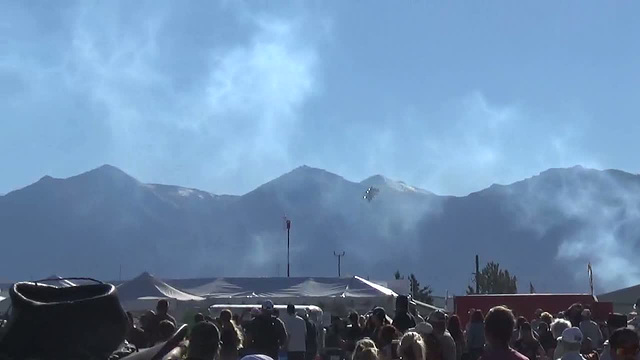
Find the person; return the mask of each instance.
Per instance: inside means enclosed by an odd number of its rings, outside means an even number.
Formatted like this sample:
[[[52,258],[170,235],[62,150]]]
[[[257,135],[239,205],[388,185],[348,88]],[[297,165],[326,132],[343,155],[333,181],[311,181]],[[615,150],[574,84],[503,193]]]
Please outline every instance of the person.
[[[141,328],[144,332],[145,340],[145,347],[151,346],[155,343],[157,335],[157,331],[158,323],[156,322],[157,318],[155,312],[151,310],[147,310],[140,318],[140,322]]]
[[[549,325],[545,321],[541,321],[538,327],[538,331],[539,339],[540,344],[543,348],[548,357],[552,357],[553,351],[556,348],[557,342],[550,330]]]
[[[471,316],[471,321],[468,327],[467,334],[467,348],[469,352],[470,360],[477,360],[483,354],[485,343],[484,317],[481,310],[474,310]]]
[[[386,313],[385,309],[381,307],[375,307],[370,317],[371,323],[371,333],[367,336],[375,340],[376,342],[378,338],[380,329],[384,326],[388,324]]]
[[[189,337],[189,343],[187,353],[187,360],[214,360],[218,353],[220,340],[220,334],[218,328],[212,323],[207,321],[203,321],[194,325],[194,326],[191,330]]]
[[[402,337],[397,351],[399,356],[403,360],[426,360],[426,346],[422,337],[418,333],[407,331]]]
[[[255,317],[248,325],[247,330],[247,341],[250,345],[252,353],[266,355],[274,359],[278,359],[278,355],[280,348],[286,344],[287,340],[287,333],[284,325],[281,320],[273,316],[274,305],[272,301],[268,300],[262,304],[262,310],[260,315]]]
[[[437,340],[442,351],[442,356],[443,360],[457,360],[456,345],[455,341],[446,328],[446,314],[440,310],[436,310],[429,315],[428,321],[433,327],[433,333]]]
[[[610,350],[609,355],[612,360],[638,360],[640,352],[639,345],[639,338],[636,332],[629,328],[620,328],[613,332],[610,338]]]
[[[164,320],[167,320],[171,322],[174,326],[174,328],[177,324],[175,318],[168,313],[169,304],[167,300],[166,299],[162,299],[157,302],[156,309],[156,316],[157,320],[155,320],[159,323]]]
[[[564,330],[561,337],[559,341],[562,342],[563,346],[564,352],[561,358],[563,360],[586,360],[580,353],[583,341],[583,335],[578,327],[571,327]]]
[[[304,319],[297,315],[296,312],[295,305],[288,303],[286,316],[285,314],[282,319],[288,334],[287,347],[287,354],[288,360],[304,360],[306,351],[306,329],[307,327]]]
[[[305,320],[306,328],[306,353],[305,360],[314,360],[318,352],[318,333],[316,325],[311,320],[309,311],[306,311],[303,318]]]
[[[194,324],[196,324],[205,320],[205,318],[203,314],[202,313],[198,313],[194,315]]]
[[[392,360],[397,358],[397,350],[394,346],[394,341],[398,338],[399,332],[393,325],[384,325],[379,332],[379,337],[377,340],[377,346],[380,350],[380,358],[384,360]]]
[[[537,356],[544,358],[546,354],[543,348],[538,340],[534,336],[532,328],[530,323],[526,322],[520,327],[520,334],[518,339],[515,343],[514,349],[524,355],[530,360],[536,360]]]
[[[519,316],[516,321],[516,324],[514,328],[512,333],[511,344],[512,347],[515,346],[515,342],[519,339],[521,326],[526,322],[527,322],[526,318]]]
[[[538,328],[540,323],[542,322],[541,316],[544,311],[543,310],[539,308],[534,312],[534,315],[530,323],[532,328],[536,332]]]
[[[582,312],[582,316],[583,320],[580,322],[579,327],[582,332],[584,336],[590,338],[592,343],[592,348],[596,349],[600,349],[604,342],[603,336],[601,331],[597,323],[592,320],[592,315],[590,309],[584,309]]]
[[[243,337],[241,332],[232,320],[232,312],[226,309],[220,313],[220,328],[219,326],[221,344],[220,347],[220,352],[219,356],[220,360],[236,360],[239,355],[239,351],[242,347]]]
[[[549,327],[549,329],[554,320],[552,315],[548,312],[543,312],[540,317],[542,322],[546,323]]]
[[[611,334],[611,338],[615,332],[619,329],[625,328],[627,325],[627,317],[621,314],[617,313],[612,313],[608,315],[607,324],[607,329],[609,334]],[[603,346],[603,349],[601,353],[600,360],[614,360],[614,357],[611,356],[611,349],[610,340],[606,340]]]
[[[379,360],[380,355],[378,350],[375,344],[371,339],[365,338],[357,342],[352,355],[351,360]]]
[[[347,352],[352,352],[354,349],[356,344],[362,337],[362,331],[359,324],[359,316],[357,312],[351,312],[348,317],[349,323],[346,333],[345,338],[346,344],[345,342],[345,347]]]
[[[483,360],[527,360],[529,359],[509,346],[515,324],[515,320],[512,311],[503,306],[498,306],[492,308],[488,313],[485,319],[485,335],[488,346],[486,350],[480,359]]]
[[[126,339],[129,343],[134,345],[137,349],[141,349],[147,347],[148,345],[145,335],[144,330],[135,326],[134,318],[131,312],[126,312],[128,320],[128,327],[126,335]]]
[[[404,295],[401,295],[396,298],[396,311],[394,319],[392,324],[396,329],[402,333],[406,332],[410,328],[416,327],[416,322],[414,317],[409,311],[409,301],[408,297]]]
[[[552,323],[551,327],[551,331],[555,339],[557,339],[556,343],[556,347],[553,352],[553,359],[556,360],[561,358],[565,351],[564,348],[564,344],[560,340],[561,334],[562,336],[563,331],[571,327],[571,323],[567,320],[559,318]]]
[[[465,353],[465,340],[463,331],[462,331],[459,317],[456,315],[452,315],[448,321],[448,325],[447,329],[453,338],[455,342],[456,346],[456,360],[461,360],[463,353]]]
[[[584,309],[583,305],[579,303],[574,303],[576,304],[571,305],[565,314],[566,319],[570,321],[572,325],[572,327],[579,327],[579,326],[582,321],[582,313]]]

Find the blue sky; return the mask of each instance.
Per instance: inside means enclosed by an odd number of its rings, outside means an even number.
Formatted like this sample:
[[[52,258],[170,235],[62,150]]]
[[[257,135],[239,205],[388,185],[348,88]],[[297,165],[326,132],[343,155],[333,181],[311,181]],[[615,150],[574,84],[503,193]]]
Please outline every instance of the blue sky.
[[[247,2],[80,1],[74,2],[1,1],[0,15],[0,194],[26,185],[45,175],[67,177],[109,162],[143,181],[185,185],[219,193],[243,193],[302,164],[320,167],[357,181],[378,173],[439,193],[463,195],[495,183],[513,182],[551,167],[581,165],[638,172],[640,122],[636,113],[640,98],[640,2],[516,1],[453,2],[401,1],[318,1],[292,2],[259,0]]]

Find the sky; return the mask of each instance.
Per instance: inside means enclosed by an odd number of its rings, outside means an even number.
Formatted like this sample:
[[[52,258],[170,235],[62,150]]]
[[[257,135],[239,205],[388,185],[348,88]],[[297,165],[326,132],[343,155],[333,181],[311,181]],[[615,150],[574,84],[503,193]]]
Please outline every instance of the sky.
[[[3,1],[0,9],[0,194],[25,186],[45,175],[67,177],[109,163],[145,182],[176,184],[218,193],[242,194],[302,164],[332,171],[356,182],[378,173],[441,194],[464,195],[495,183],[511,183],[552,167],[580,165],[597,168],[617,168],[637,174],[640,127],[637,111],[640,95],[640,2],[530,1],[324,1],[60,1]]]

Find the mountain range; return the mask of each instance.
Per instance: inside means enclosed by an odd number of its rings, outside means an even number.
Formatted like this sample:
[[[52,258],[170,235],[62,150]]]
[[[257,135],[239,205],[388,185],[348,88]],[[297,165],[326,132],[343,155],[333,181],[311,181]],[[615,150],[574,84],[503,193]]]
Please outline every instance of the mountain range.
[[[142,183],[114,166],[104,166],[63,180],[45,176],[35,183],[0,197],[0,278],[14,280],[43,277],[52,273],[68,276],[85,276],[110,280],[133,277],[146,270],[164,278],[227,276],[286,276],[286,234],[284,216],[291,220],[291,276],[336,276],[337,266],[334,251],[345,252],[342,262],[343,276],[352,274],[377,279],[390,279],[397,269],[404,274],[415,273],[422,285],[431,285],[435,292],[462,294],[473,278],[474,256],[478,254],[482,263],[495,261],[518,277],[519,291],[528,292],[530,283],[539,292],[588,292],[587,263],[593,264],[596,291],[610,290],[640,282],[640,267],[636,261],[640,245],[640,176],[616,170],[597,170],[580,167],[550,169],[530,178],[508,185],[496,185],[465,196],[441,196],[377,174],[357,183],[321,169],[301,166],[241,196],[213,194],[205,191],[177,186]],[[370,202],[362,197],[370,186],[380,190]]]

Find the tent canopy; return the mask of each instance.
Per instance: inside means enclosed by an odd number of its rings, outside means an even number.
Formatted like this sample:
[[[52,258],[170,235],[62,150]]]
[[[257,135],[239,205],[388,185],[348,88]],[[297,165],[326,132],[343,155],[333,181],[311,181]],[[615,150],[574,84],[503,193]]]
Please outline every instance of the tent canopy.
[[[611,292],[599,295],[597,297],[599,301],[603,301],[612,302],[615,310],[617,312],[627,313],[633,310],[633,306],[640,297],[640,285],[633,286],[621,289]]]
[[[308,297],[336,297],[349,298],[395,296],[394,292],[382,286],[359,277],[355,276],[350,278],[283,278],[279,277],[261,278],[212,278],[167,280],[167,283],[175,287],[196,295],[209,298],[241,298],[254,297],[277,298]]]
[[[121,284],[117,287],[118,295],[121,301],[147,300],[166,299],[173,299],[181,301],[198,301],[203,300],[203,298],[177,289],[158,279],[146,272],[135,278]]]

